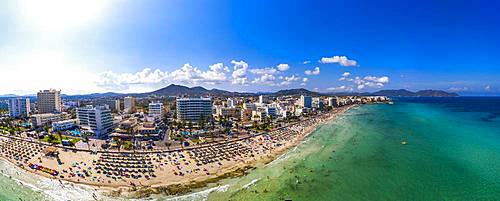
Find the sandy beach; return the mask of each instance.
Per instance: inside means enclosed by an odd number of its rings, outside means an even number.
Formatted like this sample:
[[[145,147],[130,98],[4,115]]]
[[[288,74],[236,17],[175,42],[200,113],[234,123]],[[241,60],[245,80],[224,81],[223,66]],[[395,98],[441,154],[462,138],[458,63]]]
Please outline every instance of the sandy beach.
[[[146,197],[152,194],[159,194],[175,195],[187,193],[196,188],[200,188],[224,178],[242,175],[248,170],[260,165],[271,162],[290,148],[295,146],[316,129],[319,124],[329,121],[341,115],[353,106],[346,106],[327,113],[321,114],[307,119],[272,131],[251,136],[184,149],[156,152],[132,152],[110,153],[69,150],[60,148],[55,149],[48,145],[6,137],[0,137],[0,157],[27,171],[55,180],[87,185],[106,195],[134,198]],[[58,151],[58,158],[46,155],[51,151]],[[34,168],[34,166],[43,166],[43,168]]]

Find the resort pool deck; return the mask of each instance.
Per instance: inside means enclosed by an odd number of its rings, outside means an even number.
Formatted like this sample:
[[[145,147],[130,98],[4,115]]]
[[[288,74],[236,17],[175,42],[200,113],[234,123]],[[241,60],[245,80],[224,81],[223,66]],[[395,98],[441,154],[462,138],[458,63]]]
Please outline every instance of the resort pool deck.
[[[70,135],[75,136],[81,136],[81,131],[79,129],[75,129],[70,131],[69,130]]]

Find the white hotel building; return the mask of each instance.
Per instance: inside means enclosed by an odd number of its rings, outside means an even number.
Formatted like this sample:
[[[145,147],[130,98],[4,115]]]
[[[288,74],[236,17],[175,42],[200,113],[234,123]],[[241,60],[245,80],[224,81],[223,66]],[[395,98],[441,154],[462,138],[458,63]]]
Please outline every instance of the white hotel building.
[[[177,119],[183,121],[191,121],[195,122],[199,121],[204,118],[210,118],[212,114],[212,99],[210,98],[177,98],[176,101],[176,111]]]
[[[30,112],[30,99],[26,98],[14,98],[9,100],[9,105],[8,110],[9,108],[9,113],[11,117],[28,116]]]
[[[103,106],[97,106],[95,107],[91,106],[82,107],[77,109],[77,117],[80,125],[85,128],[92,133],[98,138],[103,139],[107,138],[108,134],[113,131],[113,120],[111,115],[111,111],[107,107]]]
[[[149,116],[154,117],[156,119],[161,119],[163,115],[163,104],[161,103],[149,103],[148,107],[149,111]]]

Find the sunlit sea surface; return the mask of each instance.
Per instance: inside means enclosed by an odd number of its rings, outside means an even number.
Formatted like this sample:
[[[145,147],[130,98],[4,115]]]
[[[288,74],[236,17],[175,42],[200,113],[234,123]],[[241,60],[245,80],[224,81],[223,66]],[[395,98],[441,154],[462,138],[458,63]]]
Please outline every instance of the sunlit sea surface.
[[[244,177],[224,180],[191,194],[175,197],[152,196],[150,200],[339,200],[500,200],[500,98],[470,97],[458,98],[397,98],[394,105],[383,104],[365,105],[352,109],[344,116],[320,127],[303,143],[296,148],[289,151],[274,162],[254,170]],[[51,196],[53,192],[66,191],[54,184],[40,188],[38,184],[32,187],[26,184],[21,185],[19,181],[0,175],[0,200],[61,200],[61,197]],[[75,194],[81,191],[82,196],[72,195],[67,200],[92,200],[90,190],[68,189]],[[18,177],[17,173],[6,171],[6,175]],[[0,169],[9,169],[4,163],[0,163]],[[26,178],[27,183],[37,183]]]

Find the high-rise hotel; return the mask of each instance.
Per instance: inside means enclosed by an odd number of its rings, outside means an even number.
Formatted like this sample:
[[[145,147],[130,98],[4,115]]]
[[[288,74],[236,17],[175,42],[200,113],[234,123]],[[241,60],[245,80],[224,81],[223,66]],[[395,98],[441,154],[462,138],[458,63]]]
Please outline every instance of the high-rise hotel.
[[[39,114],[48,113],[58,113],[62,111],[61,91],[59,90],[51,89],[49,90],[42,90],[37,93],[37,104],[38,112]]]
[[[30,99],[28,98],[11,98],[13,99],[9,99],[9,105],[8,110],[9,108],[9,113],[11,117],[28,116],[30,112]]]
[[[135,99],[136,98],[132,97],[129,96],[124,98],[124,111],[128,113],[134,113],[136,110],[135,103]]]
[[[311,96],[307,96],[301,95],[299,105],[304,108],[312,108],[312,98]]]
[[[188,121],[197,122],[205,118],[210,118],[212,114],[212,102],[211,98],[180,98],[176,99],[176,110],[177,119],[183,121]]]
[[[77,117],[80,125],[84,128],[88,130],[92,133],[98,138],[103,139],[107,139],[108,135],[113,129],[113,121],[112,117],[111,112],[108,107],[104,106],[98,106],[94,107],[90,105],[85,107],[81,107],[77,109]]]

